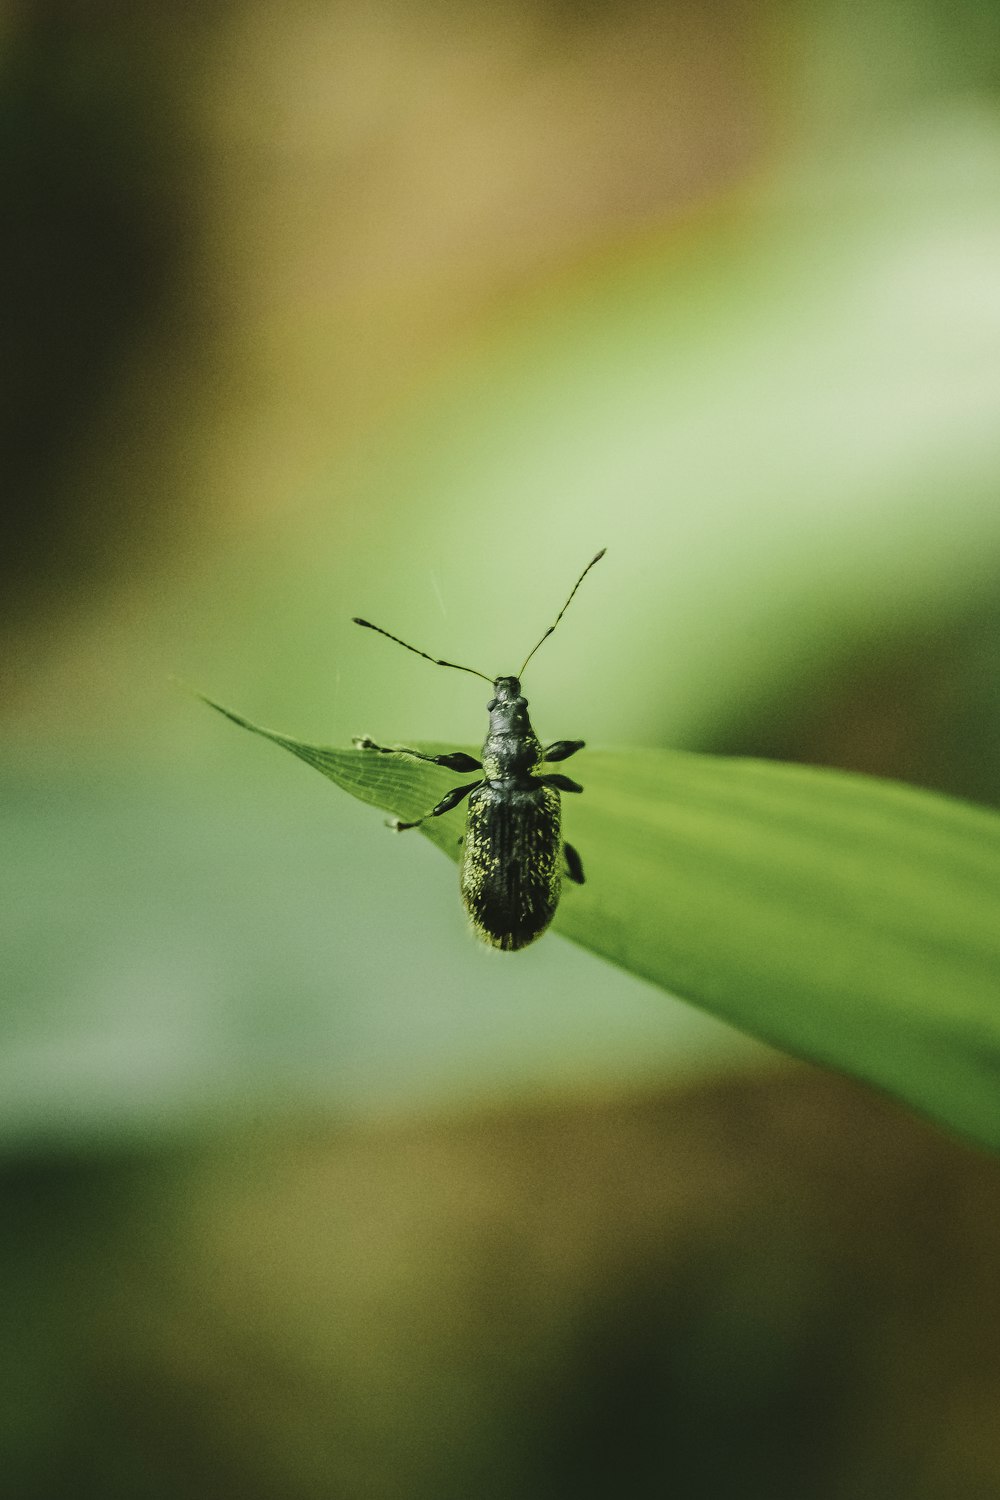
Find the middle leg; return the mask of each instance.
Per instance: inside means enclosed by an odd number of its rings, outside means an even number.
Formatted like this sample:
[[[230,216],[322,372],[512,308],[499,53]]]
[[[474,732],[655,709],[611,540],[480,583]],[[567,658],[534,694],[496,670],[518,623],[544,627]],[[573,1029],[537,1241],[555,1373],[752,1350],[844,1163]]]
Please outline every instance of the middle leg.
[[[404,821],[398,818],[387,819],[387,826],[398,832],[417,827],[430,818],[439,816],[450,811],[455,807],[475,788],[482,784],[479,780],[453,789],[447,793],[429,813],[420,818],[410,822]]]
[[[536,778],[543,784],[554,788],[562,792],[581,793],[584,789],[580,784],[559,773],[553,774]]]

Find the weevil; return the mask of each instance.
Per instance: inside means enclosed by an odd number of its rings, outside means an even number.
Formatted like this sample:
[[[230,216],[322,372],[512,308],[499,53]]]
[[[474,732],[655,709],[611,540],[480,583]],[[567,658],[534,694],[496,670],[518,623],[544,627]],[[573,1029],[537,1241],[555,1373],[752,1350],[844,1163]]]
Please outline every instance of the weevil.
[[[582,785],[559,773],[544,773],[544,764],[564,761],[585,746],[583,740],[559,740],[543,748],[532,727],[520,680],[531,659],[559,623],[588,572],[606,554],[603,548],[584,568],[556,618],[529,653],[516,676],[500,675],[492,678],[471,668],[433,657],[366,620],[354,616],[354,623],[383,635],[434,664],[471,673],[492,684],[493,694],[487,705],[489,727],[479,760],[461,751],[431,756],[405,747],[383,747],[367,736],[355,737],[354,746],[367,751],[408,756],[459,772],[482,771],[481,777],[452,789],[424,816],[409,823],[394,818],[389,825],[399,831],[415,828],[468,800],[460,869],[461,894],[475,933],[486,943],[506,952],[521,949],[539,937],[552,921],[560,896],[562,872],[576,884],[584,884],[583,864],[575,848],[561,839],[561,793],[582,793]]]

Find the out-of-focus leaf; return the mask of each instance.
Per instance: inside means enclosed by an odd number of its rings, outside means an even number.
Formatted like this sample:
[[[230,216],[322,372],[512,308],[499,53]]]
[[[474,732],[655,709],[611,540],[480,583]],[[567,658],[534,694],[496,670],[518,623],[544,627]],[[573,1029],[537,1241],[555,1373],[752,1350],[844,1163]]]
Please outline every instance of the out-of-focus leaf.
[[[879,1086],[954,1128],[1000,1150],[1000,816],[894,783],[813,768],[649,750],[589,751],[579,771],[587,794],[571,807],[572,838],[585,858],[587,885],[565,891],[554,926],[579,944],[793,1053],[825,1063]],[[428,811],[456,776],[411,758],[309,746],[219,709],[234,722],[288,749],[360,799],[409,820]],[[421,831],[453,859],[458,858],[459,811],[428,822]]]

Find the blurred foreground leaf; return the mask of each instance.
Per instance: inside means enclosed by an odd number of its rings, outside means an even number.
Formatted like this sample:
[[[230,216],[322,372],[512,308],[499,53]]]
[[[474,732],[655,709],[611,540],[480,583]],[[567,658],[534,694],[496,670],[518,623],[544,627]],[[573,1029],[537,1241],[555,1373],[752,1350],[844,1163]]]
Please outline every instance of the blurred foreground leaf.
[[[1000,1150],[1000,816],[891,782],[800,766],[651,750],[589,751],[580,770],[587,796],[572,802],[567,819],[588,871],[587,885],[565,891],[554,926],[574,941],[780,1047],[862,1078],[965,1134]],[[410,820],[426,812],[457,777],[408,758],[311,746],[257,726],[212,703],[232,721],[288,749],[363,801]],[[425,825],[424,834],[456,861],[463,814],[460,809]]]

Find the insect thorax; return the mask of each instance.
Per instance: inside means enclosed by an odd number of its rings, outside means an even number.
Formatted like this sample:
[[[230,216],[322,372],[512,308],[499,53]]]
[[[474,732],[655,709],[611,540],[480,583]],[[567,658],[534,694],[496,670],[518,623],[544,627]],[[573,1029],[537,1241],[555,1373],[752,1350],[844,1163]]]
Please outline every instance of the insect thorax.
[[[482,757],[484,775],[487,780],[521,779],[530,776],[542,764],[542,747],[531,726],[526,700],[521,693],[519,680],[514,677],[498,677],[494,684],[494,696],[487,705],[490,716],[489,730],[483,746]]]

